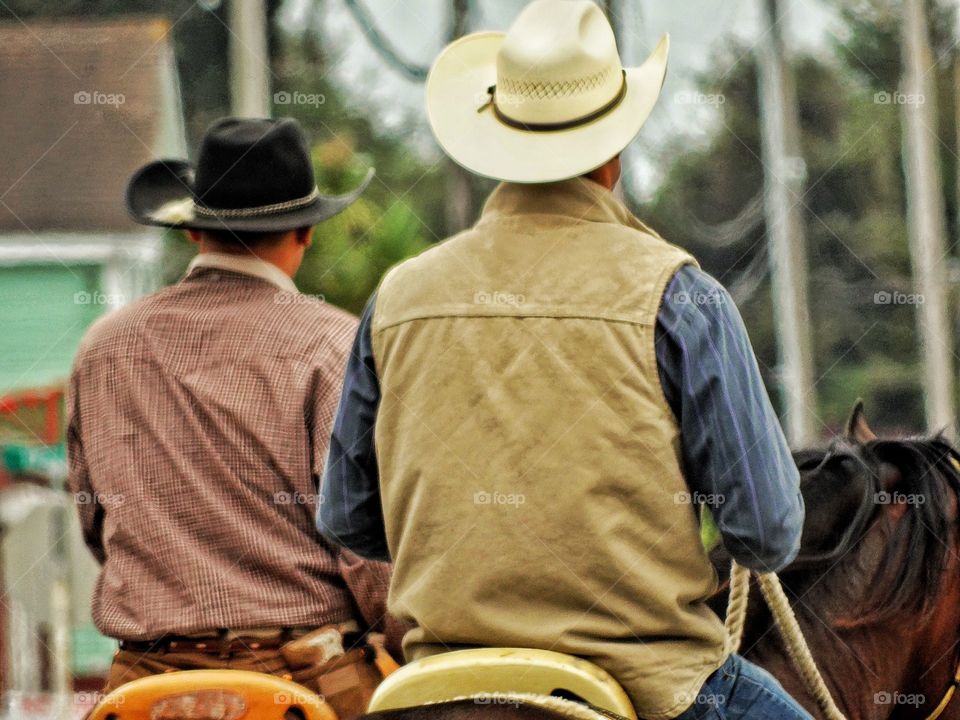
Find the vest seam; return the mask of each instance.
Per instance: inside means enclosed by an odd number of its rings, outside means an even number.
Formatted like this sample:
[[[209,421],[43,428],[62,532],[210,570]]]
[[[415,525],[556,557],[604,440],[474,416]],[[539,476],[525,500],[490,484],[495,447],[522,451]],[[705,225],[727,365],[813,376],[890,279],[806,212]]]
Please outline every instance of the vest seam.
[[[506,313],[492,312],[484,313],[472,312],[439,311],[412,314],[389,322],[384,322],[372,328],[372,332],[376,334],[395,327],[419,320],[458,318],[489,319],[494,318],[531,319],[551,319],[562,320],[575,319],[631,325],[641,327],[652,327],[655,323],[648,318],[634,318],[627,316],[590,314],[586,313]]]
[[[685,253],[686,251],[665,239],[648,226],[637,220],[641,227],[636,227],[622,222],[617,218],[606,217],[602,218],[576,217],[571,215],[545,211],[505,213],[500,211],[495,211],[495,213],[487,216],[481,216],[477,223],[467,230],[480,230],[494,224],[525,224],[524,221],[530,218],[545,217],[565,221],[568,226],[593,225],[601,225],[624,228],[639,234],[651,240],[658,242]],[[458,236],[453,236],[447,240],[451,240]]]

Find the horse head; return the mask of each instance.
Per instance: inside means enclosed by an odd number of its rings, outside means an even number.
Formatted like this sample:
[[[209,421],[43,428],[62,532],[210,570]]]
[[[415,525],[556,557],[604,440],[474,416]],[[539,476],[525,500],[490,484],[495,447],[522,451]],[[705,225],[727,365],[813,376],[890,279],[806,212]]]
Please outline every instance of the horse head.
[[[850,604],[835,622],[839,625],[879,622],[897,613],[928,614],[936,603],[945,571],[958,546],[957,521],[960,492],[960,454],[944,436],[900,439],[879,439],[865,420],[862,402],[857,401],[843,435],[825,448],[799,451],[793,456],[801,474],[801,489],[807,509],[799,558],[783,573],[795,584],[823,583],[829,586],[841,581],[845,586],[841,595],[849,598]],[[851,586],[850,580],[859,580],[863,587]]]
[[[895,703],[882,708],[877,704],[891,697],[919,698],[921,717],[929,713],[945,695],[957,670],[957,647],[960,640],[960,454],[943,435],[895,439],[877,437],[866,422],[862,402],[856,403],[843,434],[825,447],[795,451],[806,509],[801,545],[796,561],[779,573],[804,633],[834,695],[849,717],[884,717],[901,709]],[[791,693],[814,708],[773,628],[772,617],[754,591],[742,646],[747,657],[772,671]]]

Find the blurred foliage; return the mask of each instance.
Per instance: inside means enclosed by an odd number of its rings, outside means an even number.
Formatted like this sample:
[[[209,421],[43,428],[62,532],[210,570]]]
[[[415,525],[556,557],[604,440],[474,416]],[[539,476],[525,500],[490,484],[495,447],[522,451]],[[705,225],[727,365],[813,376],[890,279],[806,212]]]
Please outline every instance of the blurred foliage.
[[[376,167],[376,175],[360,200],[341,214],[317,226],[313,244],[295,281],[303,292],[324,296],[327,301],[356,313],[360,312],[383,274],[390,266],[424,249],[443,232],[443,175],[406,147],[403,138],[377,133],[368,119],[351,107],[342,91],[328,77],[331,61],[323,51],[320,37],[307,31],[297,36],[284,37],[273,65],[275,98],[283,95],[314,98],[314,103],[305,102],[275,105],[275,114],[297,118],[314,140],[313,159],[318,185],[324,193],[346,193],[358,185],[370,167]]]
[[[365,193],[359,200],[342,213],[318,226],[314,235],[314,245],[308,253],[296,279],[302,291],[313,294],[321,294],[329,301],[358,313],[362,309],[379,278],[393,265],[427,246],[420,221],[409,205],[397,199],[380,205],[375,198],[377,193]],[[317,147],[314,153],[320,186],[343,192],[359,184],[363,177],[361,172],[348,172],[333,159],[339,155],[346,164],[353,163],[357,157],[340,137]]]
[[[844,30],[837,35],[832,58],[797,57],[794,66],[800,114],[802,152],[806,165],[806,191],[801,200],[806,222],[819,417],[833,430],[839,428],[857,397],[864,397],[871,424],[891,430],[925,431],[914,306],[875,303],[875,292],[911,290],[901,150],[900,106],[882,98],[897,91],[900,68],[900,3],[893,0],[847,0],[838,4]],[[772,397],[777,399],[777,357],[767,263],[764,223],[752,229],[746,224],[736,241],[724,245],[704,237],[697,220],[714,226],[730,220],[763,192],[756,69],[751,49],[731,41],[718,49],[710,71],[698,79],[702,93],[723,96],[715,128],[699,146],[680,136],[660,154],[666,178],[651,201],[637,211],[668,239],[692,251],[706,269],[731,287],[756,287],[738,299]],[[952,3],[938,0],[928,5],[934,52],[939,118],[940,157],[949,225],[948,242],[953,246],[957,230],[955,93],[953,72],[957,60]]]

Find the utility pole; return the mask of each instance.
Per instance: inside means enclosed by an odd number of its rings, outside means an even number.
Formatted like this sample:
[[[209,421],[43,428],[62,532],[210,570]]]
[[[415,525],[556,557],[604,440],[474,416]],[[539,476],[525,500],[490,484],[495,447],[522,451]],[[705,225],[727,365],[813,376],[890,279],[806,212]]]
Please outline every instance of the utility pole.
[[[952,337],[948,317],[947,263],[945,213],[935,135],[938,123],[935,89],[933,79],[935,63],[930,46],[923,0],[904,0],[902,30],[903,74],[901,81],[902,92],[892,97],[900,107],[910,249],[917,299],[917,321],[923,367],[926,419],[930,429],[954,431],[954,389],[952,359]]]
[[[628,46],[625,40],[623,11],[625,3],[621,0],[603,0],[602,6],[611,26],[622,63],[626,66],[631,64],[632,58],[629,57]],[[625,202],[627,195],[625,187],[627,181],[622,177],[613,190],[614,195],[620,200]],[[629,154],[630,146],[621,152],[621,160],[629,173]]]
[[[623,19],[624,4],[623,0],[602,0],[600,4],[606,15],[610,23],[620,55],[625,65],[627,65],[629,61],[627,57],[627,49],[624,37],[623,27],[624,17]]]
[[[474,221],[473,182],[469,172],[448,158],[446,162],[446,191],[445,214],[446,230],[448,234],[453,234],[468,227]],[[469,0],[453,0],[452,5],[453,15],[447,42],[452,42],[466,33],[469,10]]]
[[[265,0],[230,0],[228,8],[229,16],[229,64],[231,111],[237,117],[269,117],[271,113],[270,96],[270,64],[267,39],[267,24]]]
[[[813,383],[811,326],[807,295],[808,271],[805,231],[802,217],[805,170],[799,147],[799,127],[796,92],[785,45],[781,0],[760,0],[763,20],[757,50],[757,62],[761,109],[762,154],[764,169],[764,201],[779,361],[780,391],[785,411],[784,429],[788,440],[794,447],[809,445],[816,439],[816,400]]]
[[[655,45],[657,37],[646,28],[640,0],[605,0],[605,7],[612,26],[622,62],[626,66],[635,66],[643,60],[653,46],[646,46],[641,37],[651,39]],[[634,201],[641,196],[642,187],[638,180],[636,168],[641,162],[642,156],[639,143],[634,142],[627,146],[622,153],[621,157],[623,172],[615,191],[622,201]]]

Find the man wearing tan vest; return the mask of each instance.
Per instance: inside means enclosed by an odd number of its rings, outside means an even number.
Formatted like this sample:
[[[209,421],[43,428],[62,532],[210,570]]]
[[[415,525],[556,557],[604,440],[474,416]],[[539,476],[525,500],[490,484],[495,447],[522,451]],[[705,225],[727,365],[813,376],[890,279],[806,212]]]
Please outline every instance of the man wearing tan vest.
[[[763,386],[746,331],[729,295],[681,249],[669,244],[635,218],[611,192],[620,174],[619,156],[652,111],[663,80],[669,48],[666,36],[641,67],[622,69],[610,25],[597,6],[586,0],[534,0],[506,33],[477,33],[450,44],[434,64],[427,85],[428,116],[444,152],[472,172],[501,180],[475,226],[389,271],[361,320],[335,422],[319,517],[320,531],[364,556],[394,561],[389,608],[418,625],[403,640],[409,660],[468,646],[541,647],[585,658],[605,668],[624,686],[641,718],[809,718],[769,674],[724,649],[724,626],[705,604],[717,581],[701,543],[697,507],[711,507],[729,553],[747,567],[773,571],[793,560],[804,516],[797,472]]]

